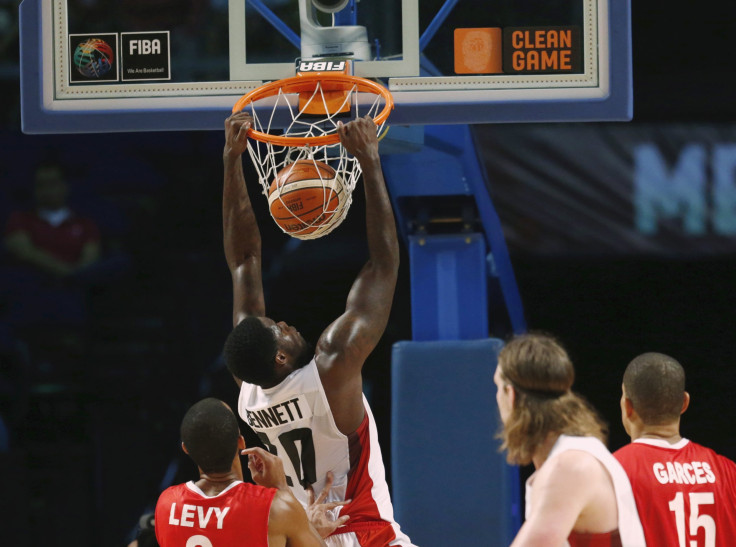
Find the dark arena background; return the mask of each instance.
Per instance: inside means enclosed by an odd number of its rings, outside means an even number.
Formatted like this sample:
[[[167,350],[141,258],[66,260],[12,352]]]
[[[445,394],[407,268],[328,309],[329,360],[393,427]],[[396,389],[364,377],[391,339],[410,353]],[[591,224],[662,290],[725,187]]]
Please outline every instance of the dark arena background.
[[[231,284],[222,249],[221,207],[223,131],[38,136],[21,133],[17,0],[3,0],[0,7],[0,221],[5,226],[14,211],[32,207],[35,167],[49,161],[62,165],[70,188],[69,205],[97,222],[103,240],[100,267],[93,277],[62,277],[54,286],[57,302],[31,293],[18,320],[17,296],[27,290],[26,279],[16,278],[8,251],[0,249],[0,544],[20,546],[121,546],[129,544],[141,515],[152,509],[162,485],[191,479],[197,471],[179,450],[178,425],[185,410],[202,396],[219,396],[234,407],[238,394],[219,357],[230,326]],[[736,4],[724,1],[695,6],[691,1],[633,1],[634,121],[624,123],[472,125],[489,177],[489,190],[502,221],[529,329],[554,333],[567,347],[577,368],[576,390],[586,396],[609,422],[611,450],[627,443],[618,408],[622,373],[630,359],[646,350],[668,353],[684,363],[692,402],[683,420],[683,435],[736,460],[736,440],[733,434],[736,353],[733,334],[736,317],[736,121],[734,39],[736,28]],[[274,226],[254,179],[249,189],[263,235],[264,277],[269,316],[295,324],[312,342],[343,309],[349,286],[366,258],[364,206],[360,187],[345,224],[327,237],[297,247]],[[390,472],[390,365],[392,344],[411,337],[408,259],[402,246],[402,267],[390,323],[383,340],[364,367],[365,387],[378,423],[386,469]],[[491,309],[492,336],[511,335],[502,309]],[[80,297],[84,308],[65,307],[63,299]],[[55,328],[44,324],[54,312],[62,315]],[[448,446],[448,460],[460,447]],[[433,442],[443,443],[439,429]]]

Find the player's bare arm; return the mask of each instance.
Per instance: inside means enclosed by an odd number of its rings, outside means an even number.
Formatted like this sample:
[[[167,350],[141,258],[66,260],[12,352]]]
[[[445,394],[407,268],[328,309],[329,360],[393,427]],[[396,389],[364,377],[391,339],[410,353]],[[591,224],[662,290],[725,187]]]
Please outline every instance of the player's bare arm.
[[[286,493],[296,501],[287,484],[282,460],[269,452],[257,447],[242,450],[240,454],[248,456],[248,467],[255,483],[264,487],[275,488]],[[314,492],[310,488],[309,503],[306,510],[307,520],[320,537],[326,538],[349,520],[349,515],[342,515],[336,520],[332,519],[330,512],[338,507],[346,505],[348,501],[325,503],[331,489],[334,479],[333,473],[328,473],[324,488],[315,500]]]
[[[366,200],[366,224],[369,259],[358,275],[349,293],[345,312],[325,330],[318,343],[316,353],[320,376],[338,427],[344,433],[348,434],[356,430],[363,418],[361,369],[366,359],[381,338],[389,318],[398,273],[399,249],[394,217],[382,172],[375,124],[369,116],[338,127],[338,133],[342,144],[348,152],[357,158],[363,171],[363,182]]]
[[[617,529],[617,513],[615,497],[612,484],[606,471],[592,455],[578,451],[567,451],[545,462],[534,477],[532,497],[531,502],[532,512],[524,523],[511,547],[564,546],[571,531],[599,533]],[[605,503],[601,503],[601,497],[605,497],[609,489],[611,496],[611,505],[606,509]]]
[[[343,502],[324,503],[331,487],[332,477],[328,480],[323,491],[316,499],[311,495],[307,513],[293,495],[287,484],[282,461],[276,456],[258,447],[241,450],[241,455],[248,455],[248,466],[254,482],[262,486],[279,489],[279,492],[274,496],[269,517],[269,545],[305,546],[324,545],[322,538],[328,536],[348,520],[348,516],[343,516],[336,520],[329,520],[328,511],[346,503]]]
[[[247,149],[247,133],[251,123],[251,116],[245,112],[240,112],[228,117],[225,123],[226,142],[223,153],[224,171],[223,202],[223,228],[225,257],[232,276],[233,284],[233,326],[237,325],[246,315],[265,316],[265,308],[261,269],[261,239],[259,230],[246,187],[243,171],[241,155]]]
[[[269,546],[306,547],[322,547],[326,545],[323,539],[311,524],[303,507],[288,490],[278,490],[274,497],[271,506],[268,528]]]

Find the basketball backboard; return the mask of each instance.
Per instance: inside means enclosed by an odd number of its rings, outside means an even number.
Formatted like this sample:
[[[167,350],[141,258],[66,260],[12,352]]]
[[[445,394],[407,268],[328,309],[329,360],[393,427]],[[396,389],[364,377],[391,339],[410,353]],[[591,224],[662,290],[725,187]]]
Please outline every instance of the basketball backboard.
[[[22,110],[24,133],[51,133],[218,129],[240,96],[267,81],[294,76],[296,59],[313,57],[313,53],[353,57],[353,74],[378,80],[392,91],[395,108],[388,121],[392,125],[513,122],[630,120],[632,115],[630,0],[51,0],[23,0],[20,6]]]

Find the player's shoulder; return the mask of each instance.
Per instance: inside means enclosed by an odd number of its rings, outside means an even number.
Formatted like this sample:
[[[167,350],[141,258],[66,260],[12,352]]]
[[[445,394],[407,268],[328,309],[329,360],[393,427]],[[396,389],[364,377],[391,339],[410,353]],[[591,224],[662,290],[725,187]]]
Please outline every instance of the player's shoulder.
[[[171,494],[178,493],[183,491],[185,492],[188,490],[186,481],[185,483],[181,483],[173,485],[168,487],[162,491],[161,496],[165,494],[169,495]]]
[[[697,451],[711,454],[720,458],[725,457],[720,455],[717,451],[709,447],[698,443],[691,440],[689,440],[688,444],[688,448],[693,451]]]
[[[186,483],[181,483],[170,486],[163,490],[159,496],[159,501],[169,498],[174,497],[178,497],[182,495],[185,495],[188,490],[187,489]]]
[[[627,459],[636,457],[636,453],[641,451],[645,446],[640,444],[634,443],[629,443],[612,452],[614,457],[620,461]]]
[[[575,480],[579,481],[585,477],[593,477],[599,474],[603,469],[601,464],[596,456],[584,450],[574,448],[565,450],[553,455],[545,461],[541,468],[535,483],[550,481],[560,481]]]
[[[249,498],[255,498],[267,500],[272,500],[279,491],[274,488],[266,487],[251,483],[245,482],[241,482],[234,488],[233,493],[248,497]]]
[[[275,489],[271,503],[269,517],[269,524],[277,526],[286,525],[304,516],[304,508],[291,493]]]
[[[165,512],[172,503],[176,503],[181,500],[187,497],[186,483],[179,484],[173,485],[165,489],[160,493],[156,503],[155,510],[157,513],[161,511]]]
[[[736,481],[736,462],[724,455],[720,454],[709,448],[703,447],[708,449],[712,455],[712,459],[717,462],[718,466],[729,474],[732,478],[732,480]]]

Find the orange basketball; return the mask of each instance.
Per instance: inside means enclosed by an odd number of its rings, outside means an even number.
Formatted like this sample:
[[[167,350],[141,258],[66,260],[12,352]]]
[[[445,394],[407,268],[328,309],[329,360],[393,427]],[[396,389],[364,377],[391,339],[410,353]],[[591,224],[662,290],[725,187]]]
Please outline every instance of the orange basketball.
[[[309,159],[302,159],[287,165],[278,172],[270,186],[268,199],[271,216],[284,232],[301,239],[311,239],[327,233],[334,222],[342,220],[341,210],[345,197],[345,193],[342,181],[334,169],[325,163]]]

